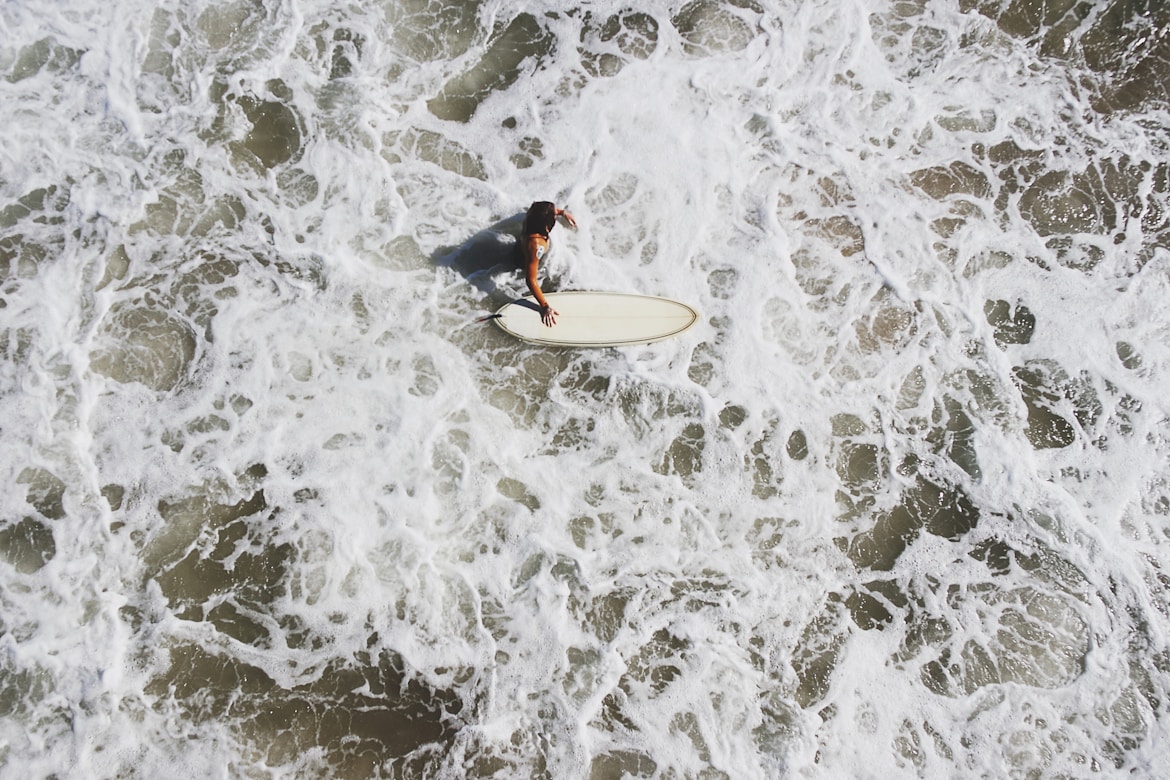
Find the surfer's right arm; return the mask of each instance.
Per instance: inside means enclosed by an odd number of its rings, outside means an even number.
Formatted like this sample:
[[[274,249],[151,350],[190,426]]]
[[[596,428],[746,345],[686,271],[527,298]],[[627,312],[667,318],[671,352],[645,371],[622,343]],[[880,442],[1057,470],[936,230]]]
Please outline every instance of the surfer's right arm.
[[[546,327],[555,325],[557,312],[550,306],[541,289],[538,280],[538,273],[540,260],[548,244],[536,235],[529,235],[524,238],[525,277],[528,288],[540,306],[541,318]]]

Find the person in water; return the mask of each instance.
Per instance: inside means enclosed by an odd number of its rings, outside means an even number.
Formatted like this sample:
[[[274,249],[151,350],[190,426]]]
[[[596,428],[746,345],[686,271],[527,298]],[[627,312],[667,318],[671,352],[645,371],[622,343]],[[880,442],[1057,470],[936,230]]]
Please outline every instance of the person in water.
[[[520,248],[527,286],[540,306],[542,323],[547,326],[553,326],[556,321],[557,312],[552,309],[540,288],[537,277],[540,263],[549,250],[549,233],[556,223],[557,217],[563,217],[566,223],[574,228],[578,227],[573,217],[567,210],[556,208],[552,202],[541,201],[533,203],[528,210],[524,220],[520,244]]]

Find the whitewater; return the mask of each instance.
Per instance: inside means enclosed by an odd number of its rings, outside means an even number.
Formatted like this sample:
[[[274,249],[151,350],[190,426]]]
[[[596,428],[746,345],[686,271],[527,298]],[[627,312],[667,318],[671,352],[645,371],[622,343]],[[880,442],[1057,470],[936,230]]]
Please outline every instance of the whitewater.
[[[495,0],[127,0],[0,3],[0,347],[0,510],[0,778],[623,778],[1156,777],[1170,762],[1170,307],[1170,8],[1141,0],[714,0],[511,4]],[[514,255],[521,215],[537,199],[571,210],[579,227],[557,226],[541,280],[544,290],[601,290],[671,297],[698,309],[701,321],[679,338],[641,347],[570,351],[521,344],[482,318],[526,291]]]

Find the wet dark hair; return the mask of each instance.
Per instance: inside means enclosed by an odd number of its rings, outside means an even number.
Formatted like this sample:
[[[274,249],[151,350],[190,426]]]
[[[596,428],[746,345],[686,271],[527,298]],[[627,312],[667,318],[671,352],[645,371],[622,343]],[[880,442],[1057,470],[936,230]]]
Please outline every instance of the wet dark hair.
[[[533,203],[529,208],[524,219],[523,230],[523,235],[539,234],[547,236],[556,223],[556,209],[553,202],[539,201]]]

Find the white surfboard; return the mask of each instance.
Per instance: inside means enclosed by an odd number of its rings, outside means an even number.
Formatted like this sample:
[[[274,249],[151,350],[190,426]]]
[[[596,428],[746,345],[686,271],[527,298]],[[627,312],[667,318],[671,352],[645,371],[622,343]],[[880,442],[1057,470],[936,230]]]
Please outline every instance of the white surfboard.
[[[495,321],[504,331],[527,342],[550,346],[581,347],[612,347],[653,343],[681,334],[695,324],[699,316],[696,310],[681,302],[659,297],[611,292],[572,291],[545,294],[546,299],[557,313],[555,325],[549,327],[542,324],[538,305],[531,296],[514,301],[500,308],[494,317]]]

